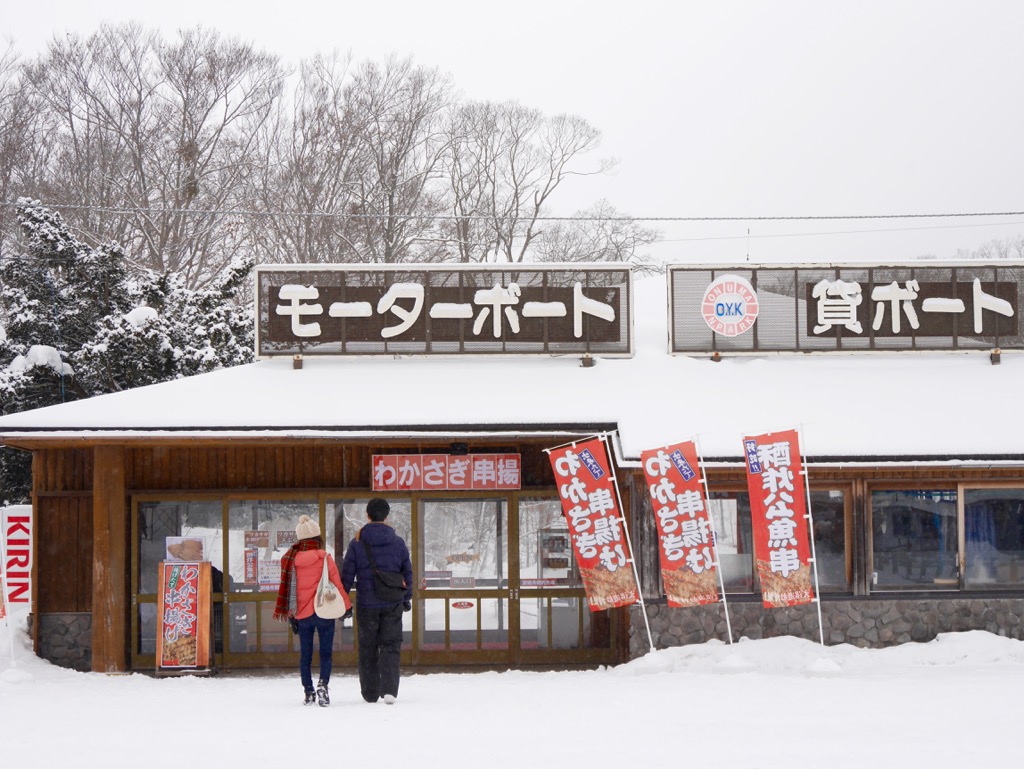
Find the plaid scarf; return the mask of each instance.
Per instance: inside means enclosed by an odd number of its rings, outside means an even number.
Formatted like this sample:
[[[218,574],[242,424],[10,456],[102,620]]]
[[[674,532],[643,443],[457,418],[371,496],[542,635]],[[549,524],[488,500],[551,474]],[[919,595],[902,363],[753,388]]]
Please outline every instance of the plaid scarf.
[[[284,622],[295,613],[296,595],[294,580],[295,571],[294,566],[294,559],[298,552],[324,549],[320,537],[314,537],[301,540],[292,545],[280,560],[281,568],[281,580],[276,601],[273,619]]]

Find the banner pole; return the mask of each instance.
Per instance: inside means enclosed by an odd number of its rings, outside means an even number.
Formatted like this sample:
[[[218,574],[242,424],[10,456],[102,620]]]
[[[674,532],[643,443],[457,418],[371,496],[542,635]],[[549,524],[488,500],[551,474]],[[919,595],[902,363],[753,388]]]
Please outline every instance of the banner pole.
[[[635,555],[632,546],[628,528],[623,514],[624,510],[619,489],[616,469],[611,459],[610,448],[608,444],[608,434],[604,433],[599,437],[605,449],[611,474],[624,535],[629,552],[631,565],[637,588],[637,593],[644,620],[650,651],[654,651],[655,647],[646,610],[642,589],[636,565]]]
[[[550,454],[550,452],[569,446],[575,447],[577,443],[585,442],[594,439],[603,439],[607,436],[607,432],[584,436],[583,436],[553,447],[549,447],[542,449],[545,453]],[[604,448],[608,449],[607,444]]]
[[[727,630],[727,640],[729,644],[733,643],[730,617],[721,565],[720,561],[716,527],[713,513],[710,508],[711,499],[704,466],[703,455],[700,447],[699,436],[694,435],[694,441],[700,466],[701,483],[704,488],[705,498],[708,504],[708,519],[711,525],[714,554],[714,558]]]
[[[811,548],[811,557],[813,569],[815,596],[814,600],[817,606],[817,614],[819,622],[820,643],[824,648],[825,644],[821,604],[821,597],[818,574],[812,508],[811,503],[809,474],[806,459],[806,452],[802,424],[797,430],[800,442],[801,452],[801,471],[804,477],[807,511],[806,517]]]

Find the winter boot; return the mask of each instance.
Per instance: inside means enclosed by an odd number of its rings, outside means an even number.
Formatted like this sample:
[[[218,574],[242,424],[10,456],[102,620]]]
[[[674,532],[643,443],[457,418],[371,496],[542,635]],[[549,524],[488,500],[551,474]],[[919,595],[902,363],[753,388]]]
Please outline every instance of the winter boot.
[[[321,707],[325,707],[329,706],[330,702],[327,684],[326,684],[321,681],[317,683],[316,694],[317,704]]]
[[[304,706],[310,706],[316,702],[316,692],[312,690],[306,690],[304,697]]]

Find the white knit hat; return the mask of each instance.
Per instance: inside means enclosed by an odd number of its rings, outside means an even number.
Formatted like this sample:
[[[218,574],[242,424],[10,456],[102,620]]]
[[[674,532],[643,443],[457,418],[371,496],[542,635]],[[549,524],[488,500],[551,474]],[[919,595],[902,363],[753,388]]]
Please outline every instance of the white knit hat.
[[[302,515],[295,530],[298,541],[299,540],[318,537],[322,534],[318,523],[307,515]]]

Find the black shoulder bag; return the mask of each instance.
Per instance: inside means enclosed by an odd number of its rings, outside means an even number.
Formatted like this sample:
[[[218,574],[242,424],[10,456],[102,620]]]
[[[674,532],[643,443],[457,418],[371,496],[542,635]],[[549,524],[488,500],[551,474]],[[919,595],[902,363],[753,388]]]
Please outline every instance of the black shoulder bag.
[[[402,573],[378,570],[369,546],[366,542],[362,541],[363,548],[374,574],[374,588],[376,596],[380,601],[395,603],[404,601],[406,594],[406,585]]]

